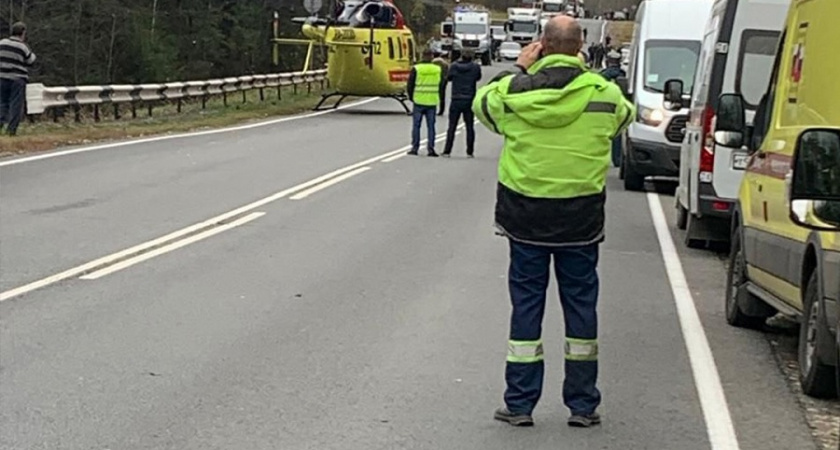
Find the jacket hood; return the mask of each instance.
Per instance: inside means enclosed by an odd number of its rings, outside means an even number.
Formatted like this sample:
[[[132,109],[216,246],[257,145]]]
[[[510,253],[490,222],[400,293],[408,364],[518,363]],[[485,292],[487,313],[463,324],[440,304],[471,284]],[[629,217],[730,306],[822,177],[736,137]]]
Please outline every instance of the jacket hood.
[[[549,55],[536,62],[528,71],[529,80],[523,81],[533,86],[532,90],[517,92],[518,79],[524,75],[518,75],[511,80],[507,94],[503,96],[503,101],[507,109],[532,126],[543,128],[555,128],[567,126],[579,118],[583,114],[594,95],[607,82],[600,76],[593,76],[577,57],[562,55]]]

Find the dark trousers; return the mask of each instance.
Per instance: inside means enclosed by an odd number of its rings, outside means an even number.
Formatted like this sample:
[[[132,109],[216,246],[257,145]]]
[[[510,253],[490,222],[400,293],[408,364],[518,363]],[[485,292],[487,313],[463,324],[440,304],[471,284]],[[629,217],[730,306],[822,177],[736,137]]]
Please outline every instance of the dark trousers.
[[[611,152],[612,162],[614,167],[620,167],[622,155],[621,154],[621,144],[622,138],[619,136],[612,140],[611,148]]]
[[[24,114],[24,105],[26,90],[26,80],[20,80],[0,79],[0,129],[4,125],[8,124],[8,130],[9,134],[15,134]]]
[[[457,126],[462,114],[465,122],[467,143],[466,150],[467,155],[472,155],[474,151],[475,134],[474,123],[474,114],[472,110],[472,99],[453,99],[450,104],[449,113],[449,120],[445,146],[443,153],[450,154],[453,146]]]
[[[542,351],[541,330],[546,302],[546,291],[549,284],[549,272],[552,256],[558,284],[565,323],[565,375],[562,398],[572,414],[592,414],[600,404],[601,395],[596,386],[598,372],[597,351],[597,314],[596,309],[599,291],[597,268],[599,253],[599,244],[579,247],[556,248],[519,243],[510,240],[509,288],[513,308],[510,329],[510,340],[505,374],[507,387],[504,398],[508,410],[516,414],[531,414],[541,397],[544,374]]]
[[[417,152],[419,148],[421,139],[420,136],[420,130],[423,118],[425,118],[428,132],[428,139],[427,148],[429,153],[434,153],[436,134],[435,130],[436,118],[436,106],[427,106],[415,104],[413,108],[412,140],[411,147],[411,152]]]

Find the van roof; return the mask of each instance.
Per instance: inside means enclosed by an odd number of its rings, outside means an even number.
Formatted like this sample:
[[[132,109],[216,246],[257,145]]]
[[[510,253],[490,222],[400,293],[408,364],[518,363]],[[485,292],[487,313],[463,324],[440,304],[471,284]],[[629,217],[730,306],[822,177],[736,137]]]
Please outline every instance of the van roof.
[[[677,1],[661,0],[645,0],[644,9],[641,21],[641,36],[642,40],[656,39],[702,40],[707,20],[710,15],[714,0],[681,0]]]

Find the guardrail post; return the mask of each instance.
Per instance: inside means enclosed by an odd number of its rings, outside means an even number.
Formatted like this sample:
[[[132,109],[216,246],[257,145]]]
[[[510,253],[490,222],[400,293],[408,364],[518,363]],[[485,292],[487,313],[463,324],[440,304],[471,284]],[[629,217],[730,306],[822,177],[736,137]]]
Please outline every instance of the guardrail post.
[[[177,102],[177,112],[180,113],[182,112],[182,100],[180,97]]]
[[[78,105],[74,105],[75,118],[75,122],[78,123],[82,122],[81,121],[80,110],[81,109],[79,105],[77,104]]]
[[[137,118],[136,103],[137,102],[131,102],[131,106],[132,118],[135,119]]]
[[[94,106],[94,118],[95,122],[99,122],[100,120],[100,116],[99,105],[97,104],[95,105]]]
[[[115,120],[119,120],[121,118],[120,114],[119,105],[116,103],[113,104],[114,118]]]
[[[298,84],[293,82],[293,91],[296,96],[298,93]]]
[[[278,83],[277,90],[277,98],[278,100],[282,100],[282,96],[281,94],[282,88]]]
[[[54,123],[58,123],[59,119],[59,113],[58,108],[52,108],[52,112],[53,118]]]
[[[310,81],[307,81],[307,93],[310,94],[311,94],[312,86]]]
[[[227,92],[223,92],[223,103],[226,108],[228,106],[227,97]]]
[[[260,87],[262,88],[259,88],[259,93],[261,103],[262,102],[265,100],[264,95],[264,88]]]
[[[151,102],[147,104],[148,112],[148,116],[151,117],[153,116],[153,106]]]
[[[323,90],[324,90],[324,81],[323,77],[320,81],[320,89]]]
[[[247,103],[247,91],[243,90],[242,93],[242,104]]]
[[[202,95],[202,109],[206,109],[206,105],[207,97],[205,94],[203,97]]]

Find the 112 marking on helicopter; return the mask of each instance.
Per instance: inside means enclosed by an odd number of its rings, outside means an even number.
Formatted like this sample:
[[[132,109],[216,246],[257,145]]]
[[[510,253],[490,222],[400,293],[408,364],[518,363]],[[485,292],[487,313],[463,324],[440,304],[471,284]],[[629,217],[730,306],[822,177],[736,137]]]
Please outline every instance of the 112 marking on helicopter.
[[[406,103],[406,87],[412,64],[415,60],[415,40],[400,11],[390,0],[348,0],[344,2],[338,0],[330,17],[320,17],[292,18],[293,22],[301,24],[301,32],[306,39],[278,38],[278,13],[274,17],[274,63],[279,63],[279,45],[288,44],[309,45],[303,71],[309,71],[314,45],[327,47],[327,77],[334,92],[322,95],[322,99],[314,109],[318,111],[329,98],[338,97],[338,101],[330,109],[337,108],[347,96],[393,98],[401,103],[407,113],[411,112]]]

